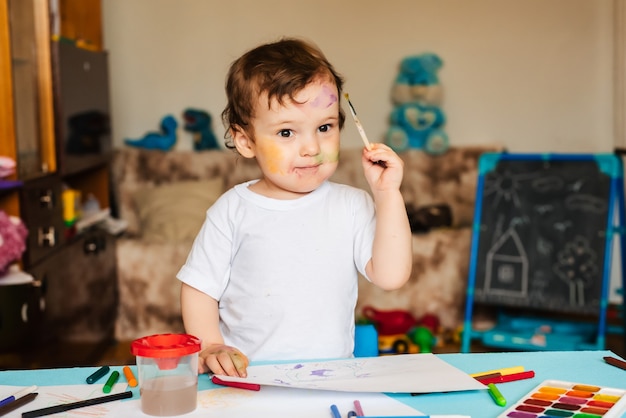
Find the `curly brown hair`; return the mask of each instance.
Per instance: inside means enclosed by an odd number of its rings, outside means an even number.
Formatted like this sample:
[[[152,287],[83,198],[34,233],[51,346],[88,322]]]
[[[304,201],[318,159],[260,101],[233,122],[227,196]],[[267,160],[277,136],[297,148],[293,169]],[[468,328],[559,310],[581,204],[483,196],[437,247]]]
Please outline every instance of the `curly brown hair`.
[[[334,69],[319,48],[311,43],[300,39],[290,38],[284,38],[276,42],[264,44],[250,50],[232,63],[227,76],[226,88],[227,104],[222,113],[222,119],[226,128],[225,139],[227,148],[234,148],[232,141],[232,131],[240,129],[247,130],[254,115],[254,109],[258,96],[265,92],[268,97],[268,106],[274,98],[281,106],[286,98],[293,100],[295,95],[317,77],[327,77],[337,86],[339,99],[342,95],[343,79]],[[343,128],[345,115],[340,106],[339,111],[339,127]]]

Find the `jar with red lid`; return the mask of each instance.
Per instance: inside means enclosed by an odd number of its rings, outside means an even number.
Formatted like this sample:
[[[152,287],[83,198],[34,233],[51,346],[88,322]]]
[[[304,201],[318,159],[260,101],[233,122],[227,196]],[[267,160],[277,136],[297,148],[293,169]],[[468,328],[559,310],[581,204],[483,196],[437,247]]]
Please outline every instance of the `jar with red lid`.
[[[141,400],[141,408],[144,413],[155,416],[172,416],[184,414],[195,410],[197,405],[198,367],[198,355],[201,348],[201,340],[189,334],[158,334],[140,338],[131,342],[131,353],[136,356],[136,360]]]

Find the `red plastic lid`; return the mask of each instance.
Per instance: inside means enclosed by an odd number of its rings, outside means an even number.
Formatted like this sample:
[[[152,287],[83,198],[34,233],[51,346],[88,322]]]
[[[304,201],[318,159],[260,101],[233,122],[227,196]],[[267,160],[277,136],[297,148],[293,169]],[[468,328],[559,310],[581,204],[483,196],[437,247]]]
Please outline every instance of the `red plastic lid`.
[[[151,358],[171,358],[180,357],[199,352],[201,348],[201,340],[194,336],[187,334],[157,334],[140,338],[131,342],[131,352],[133,355]]]

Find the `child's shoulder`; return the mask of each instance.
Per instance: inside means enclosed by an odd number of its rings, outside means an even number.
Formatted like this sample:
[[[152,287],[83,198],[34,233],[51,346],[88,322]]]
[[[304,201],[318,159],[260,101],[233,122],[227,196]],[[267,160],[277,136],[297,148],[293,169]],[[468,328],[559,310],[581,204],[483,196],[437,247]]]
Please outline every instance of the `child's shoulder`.
[[[330,193],[341,195],[344,197],[350,197],[356,199],[364,199],[368,200],[372,198],[368,191],[347,184],[332,182],[328,182],[330,189]]]

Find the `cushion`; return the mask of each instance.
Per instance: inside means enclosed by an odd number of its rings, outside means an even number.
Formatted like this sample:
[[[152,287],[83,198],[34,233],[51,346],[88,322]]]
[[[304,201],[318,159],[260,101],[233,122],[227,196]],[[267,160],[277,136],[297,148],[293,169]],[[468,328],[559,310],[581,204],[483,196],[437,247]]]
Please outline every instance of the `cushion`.
[[[219,178],[208,180],[186,181],[170,183],[150,188],[141,189],[134,194],[134,201],[137,211],[141,228],[142,239],[157,243],[193,240],[198,232],[206,216],[206,211],[219,197],[223,192],[223,180]]]

